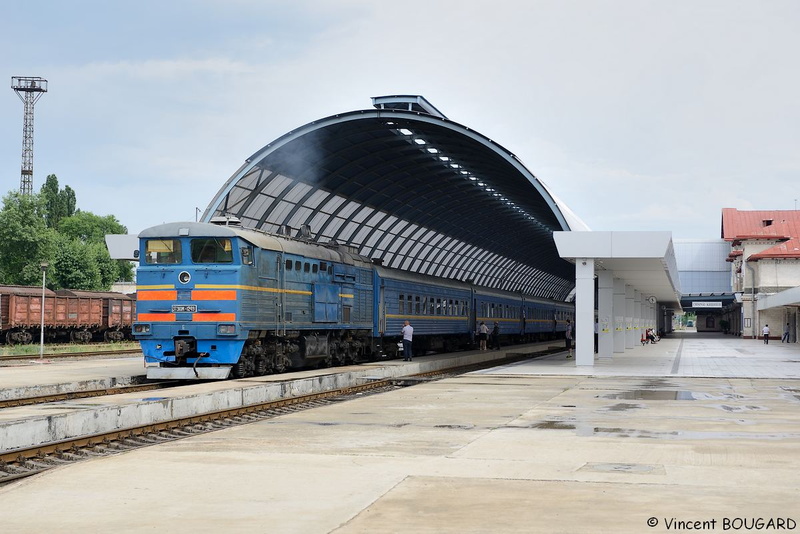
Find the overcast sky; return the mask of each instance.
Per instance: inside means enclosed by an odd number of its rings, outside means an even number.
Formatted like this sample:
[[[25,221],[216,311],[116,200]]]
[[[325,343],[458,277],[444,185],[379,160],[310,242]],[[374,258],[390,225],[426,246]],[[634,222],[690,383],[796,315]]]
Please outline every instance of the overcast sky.
[[[450,118],[482,133],[510,150],[593,230],[671,230],[675,238],[719,238],[721,209],[794,209],[800,192],[800,1],[478,0],[328,0],[83,1],[41,0],[32,3],[5,1],[0,8],[0,64],[8,87],[0,98],[0,194],[19,189],[24,105],[10,88],[11,76],[39,76],[49,80],[49,90],[35,106],[34,190],[38,192],[48,173],[76,190],[79,208],[101,215],[113,214],[133,233],[162,222],[192,220],[247,157],[283,134],[313,120],[346,111],[370,108],[372,95],[422,94]]]

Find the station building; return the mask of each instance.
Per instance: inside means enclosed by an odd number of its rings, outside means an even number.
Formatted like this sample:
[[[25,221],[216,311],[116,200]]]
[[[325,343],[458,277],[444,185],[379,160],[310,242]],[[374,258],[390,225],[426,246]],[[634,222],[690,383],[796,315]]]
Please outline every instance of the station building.
[[[730,265],[732,288],[736,296],[737,305],[726,317],[741,331],[741,335],[746,338],[760,337],[763,326],[769,325],[771,337],[780,339],[788,322],[791,342],[796,342],[798,327],[798,308],[800,304],[800,210],[747,211],[727,208],[722,211],[722,237],[730,246],[728,257]]]

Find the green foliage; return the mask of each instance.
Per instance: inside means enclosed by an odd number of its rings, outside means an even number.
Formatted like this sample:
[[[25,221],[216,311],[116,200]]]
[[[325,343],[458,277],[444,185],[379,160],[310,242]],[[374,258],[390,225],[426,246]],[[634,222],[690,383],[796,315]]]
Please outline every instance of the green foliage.
[[[115,216],[111,215],[101,217],[88,212],[79,212],[71,216],[61,219],[58,227],[59,233],[74,239],[87,243],[105,243],[105,234],[126,234],[127,228],[118,222]]]
[[[103,287],[100,270],[95,259],[89,252],[87,245],[63,235],[59,235],[57,239],[56,253],[53,264],[53,273],[49,276],[52,280],[55,287],[62,288],[89,290]]]
[[[111,259],[105,244],[105,234],[124,234],[128,231],[113,215],[101,216],[76,210],[75,192],[67,186],[59,192],[57,177],[49,175],[40,195],[22,195],[17,192],[10,192],[3,200],[3,206],[0,212],[0,284],[29,285],[40,285],[42,280],[41,263],[47,262],[47,286],[52,289],[108,290],[116,280],[133,281],[133,267],[130,262]]]
[[[3,200],[4,205],[0,213],[0,282],[5,284],[34,285],[41,283],[41,262],[48,262],[53,257],[55,249],[55,233],[45,225],[46,208],[43,199],[36,195],[22,195],[17,192],[10,192]]]
[[[76,196],[73,190],[69,186],[65,186],[64,190],[59,190],[58,178],[52,174],[47,176],[46,180],[40,191],[41,196],[44,197],[46,208],[45,221],[48,228],[58,228],[60,222],[63,218],[72,216],[75,212],[76,208]]]

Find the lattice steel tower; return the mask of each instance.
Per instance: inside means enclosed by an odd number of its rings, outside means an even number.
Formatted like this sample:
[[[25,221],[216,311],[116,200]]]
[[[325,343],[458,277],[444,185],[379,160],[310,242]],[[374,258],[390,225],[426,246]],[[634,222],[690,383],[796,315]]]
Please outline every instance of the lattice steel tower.
[[[11,86],[24,104],[24,115],[23,136],[20,193],[29,195],[33,193],[33,144],[34,122],[34,105],[47,89],[47,80],[39,77],[22,77],[14,76],[11,81]]]

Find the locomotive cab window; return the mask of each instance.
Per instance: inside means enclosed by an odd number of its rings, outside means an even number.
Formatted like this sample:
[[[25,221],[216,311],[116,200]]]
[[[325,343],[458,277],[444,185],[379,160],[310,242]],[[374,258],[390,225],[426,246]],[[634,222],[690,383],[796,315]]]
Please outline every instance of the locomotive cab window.
[[[241,254],[242,264],[247,265],[253,265],[254,261],[251,247],[241,247],[240,252]]]
[[[147,264],[177,264],[181,262],[181,242],[176,239],[150,239],[145,242],[145,258]]]
[[[233,263],[233,250],[231,240],[227,238],[202,238],[191,240],[191,258],[193,263]]]

